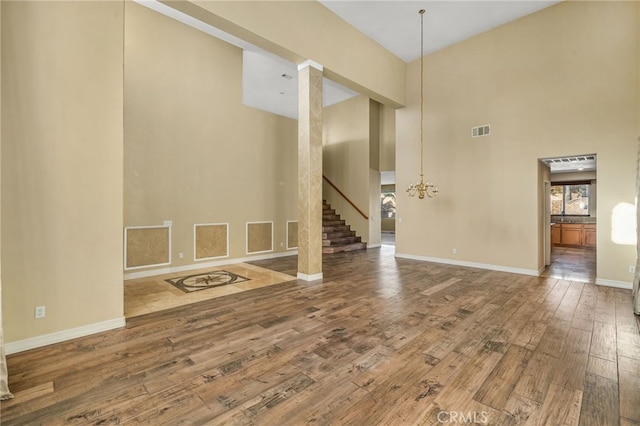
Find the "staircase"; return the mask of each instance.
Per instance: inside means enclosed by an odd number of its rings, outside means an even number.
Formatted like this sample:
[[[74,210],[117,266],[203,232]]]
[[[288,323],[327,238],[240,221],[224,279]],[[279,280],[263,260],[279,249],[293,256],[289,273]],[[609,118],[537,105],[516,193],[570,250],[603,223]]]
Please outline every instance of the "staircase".
[[[366,249],[366,243],[361,242],[361,237],[357,236],[355,231],[351,230],[350,225],[345,224],[344,220],[340,219],[340,215],[336,214],[335,210],[323,200],[323,252],[324,254],[355,250]]]

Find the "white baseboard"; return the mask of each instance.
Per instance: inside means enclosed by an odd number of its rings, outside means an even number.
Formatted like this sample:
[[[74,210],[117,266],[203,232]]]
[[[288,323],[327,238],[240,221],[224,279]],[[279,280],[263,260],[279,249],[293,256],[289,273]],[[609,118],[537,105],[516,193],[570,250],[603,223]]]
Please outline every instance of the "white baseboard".
[[[308,282],[311,281],[319,280],[323,279],[323,273],[313,274],[309,275],[298,272],[297,274],[297,278]]]
[[[451,259],[430,257],[399,253],[396,253],[394,257],[430,262],[446,264],[458,266],[469,267],[517,274],[533,276],[539,276],[540,272],[536,270],[532,269],[516,268],[499,265],[488,264],[455,260]]]
[[[599,278],[596,278],[596,279],[595,283],[598,285],[617,288],[624,289],[632,290],[633,286],[633,282],[618,281]]]
[[[6,354],[12,354],[53,344],[76,338],[87,336],[93,334],[126,326],[125,317],[114,319],[70,329],[31,338],[19,341],[6,343],[5,348]]]
[[[124,281],[129,280],[173,273],[220,266],[240,263],[258,260],[262,260],[290,256],[299,254],[297,250],[290,250],[290,251],[279,253],[275,253],[231,259],[227,258],[215,261],[204,262],[180,266],[171,267],[135,272],[124,274]]]
[[[381,243],[375,244],[371,244],[367,243],[367,248],[377,248],[381,247],[382,244]]]

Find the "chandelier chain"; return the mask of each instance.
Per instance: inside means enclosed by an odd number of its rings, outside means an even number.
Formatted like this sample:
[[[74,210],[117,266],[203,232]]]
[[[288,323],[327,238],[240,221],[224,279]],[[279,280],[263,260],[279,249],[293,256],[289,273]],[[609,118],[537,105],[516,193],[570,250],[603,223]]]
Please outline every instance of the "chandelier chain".
[[[420,177],[419,181],[414,184],[410,184],[406,191],[410,197],[417,195],[419,199],[424,199],[424,197],[433,198],[437,195],[438,189],[433,183],[424,181],[424,97],[424,16],[425,10],[420,8],[419,13],[421,15],[420,26]]]
[[[419,12],[421,17],[421,47],[420,70],[420,107],[421,105],[420,114],[420,144],[421,148],[420,163],[420,172],[421,176],[423,175],[424,141],[423,143],[424,125],[424,76],[423,78],[424,60],[424,16],[425,10],[421,9]]]

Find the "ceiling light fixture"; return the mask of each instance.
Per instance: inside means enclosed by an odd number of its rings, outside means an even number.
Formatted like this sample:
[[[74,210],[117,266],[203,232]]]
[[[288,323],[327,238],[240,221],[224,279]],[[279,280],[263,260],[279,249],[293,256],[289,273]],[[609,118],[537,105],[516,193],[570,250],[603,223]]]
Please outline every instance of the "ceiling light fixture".
[[[417,194],[419,199],[424,199],[425,195],[433,199],[438,193],[438,189],[432,182],[424,182],[423,163],[424,144],[423,140],[424,126],[424,84],[423,80],[424,58],[424,17],[425,9],[419,10],[421,22],[421,34],[420,32],[421,40],[420,73],[420,177],[419,182],[410,184],[406,191],[411,198]]]

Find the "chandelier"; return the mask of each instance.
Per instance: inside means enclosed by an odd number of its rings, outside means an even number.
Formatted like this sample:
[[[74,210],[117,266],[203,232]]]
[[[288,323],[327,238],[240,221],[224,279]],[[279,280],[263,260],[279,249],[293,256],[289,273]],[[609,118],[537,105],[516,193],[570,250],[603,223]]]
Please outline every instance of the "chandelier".
[[[424,142],[423,143],[424,113],[424,84],[423,80],[424,58],[424,38],[423,34],[424,30],[424,17],[425,9],[419,10],[421,22],[421,45],[420,68],[420,177],[419,182],[410,184],[406,191],[411,198],[417,194],[419,199],[424,199],[425,195],[432,199],[437,195],[438,190],[434,183],[424,181],[423,164]]]

